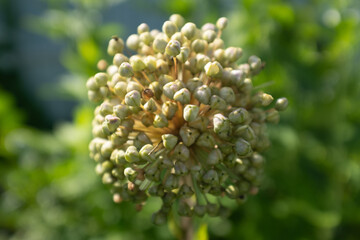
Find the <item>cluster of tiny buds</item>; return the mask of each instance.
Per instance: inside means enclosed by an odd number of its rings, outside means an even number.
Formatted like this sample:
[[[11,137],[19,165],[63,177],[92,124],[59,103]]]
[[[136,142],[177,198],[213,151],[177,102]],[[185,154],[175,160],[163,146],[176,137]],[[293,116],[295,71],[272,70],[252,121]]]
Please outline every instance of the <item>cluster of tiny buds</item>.
[[[279,122],[279,112],[286,109],[288,102],[286,98],[280,98],[274,101],[272,96],[254,88],[252,78],[260,72],[264,66],[259,57],[251,56],[245,63],[237,64],[243,52],[239,47],[225,47],[220,35],[227,25],[227,19],[223,17],[214,24],[208,23],[199,28],[192,22],[185,23],[182,16],[175,14],[162,25],[162,32],[158,30],[150,30],[148,25],[143,23],[138,26],[137,33],[129,36],[125,43],[120,37],[113,37],[109,42],[107,51],[113,58],[112,64],[107,64],[106,60],[101,60],[98,65],[100,72],[89,78],[86,84],[90,101],[100,103],[96,108],[93,123],[93,139],[89,145],[90,155],[97,163],[96,172],[102,176],[103,183],[111,186],[114,201],[118,203],[125,201],[133,201],[139,210],[150,196],[161,197],[162,207],[153,214],[152,221],[156,224],[166,223],[169,212],[173,210],[180,216],[225,216],[230,212],[222,203],[223,198],[227,197],[240,203],[244,202],[248,194],[256,194],[259,186],[264,159],[260,153],[270,145],[266,132],[266,124]],[[137,53],[129,57],[123,54],[124,45]]]

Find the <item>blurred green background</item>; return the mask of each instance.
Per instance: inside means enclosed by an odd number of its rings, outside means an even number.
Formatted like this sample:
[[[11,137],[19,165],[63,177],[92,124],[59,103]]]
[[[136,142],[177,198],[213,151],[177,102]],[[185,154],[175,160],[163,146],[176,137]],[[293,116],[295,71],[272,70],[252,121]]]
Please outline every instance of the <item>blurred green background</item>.
[[[360,0],[180,0],[105,0],[1,0],[0,6],[0,239],[18,240],[65,239],[110,239],[174,239],[168,226],[154,227],[150,221],[151,213],[159,206],[156,200],[150,201],[141,213],[137,213],[131,204],[114,205],[111,195],[94,171],[95,163],[89,159],[87,145],[91,138],[91,122],[94,106],[87,102],[85,84],[87,77],[96,72],[96,62],[105,56],[107,41],[114,34],[124,38],[135,31],[140,23],[147,22],[151,28],[160,29],[163,22],[173,13],[179,13],[199,26],[223,16],[229,17],[229,24],[223,35],[226,45],[242,47],[246,57],[255,53],[266,62],[266,68],[255,80],[255,86],[270,80],[273,84],[263,89],[276,97],[286,96],[290,102],[288,110],[282,114],[280,125],[268,127],[273,146],[266,152],[267,161],[264,181],[260,193],[249,198],[246,204],[235,208],[229,219],[209,218],[197,222],[197,227],[201,226],[196,239],[300,239],[360,239]]]

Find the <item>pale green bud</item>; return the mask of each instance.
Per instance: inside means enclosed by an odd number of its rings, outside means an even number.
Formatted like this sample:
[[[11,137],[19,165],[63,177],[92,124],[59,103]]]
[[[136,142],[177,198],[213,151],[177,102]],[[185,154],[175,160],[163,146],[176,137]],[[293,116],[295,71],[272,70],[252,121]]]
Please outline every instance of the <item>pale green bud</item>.
[[[154,57],[150,55],[148,56],[146,56],[144,60],[145,66],[146,64],[146,69],[150,72],[154,72],[156,69],[156,60],[158,60]]]
[[[150,162],[154,161],[154,157],[150,154],[154,147],[152,144],[147,144],[145,145],[140,149],[139,154],[141,158],[142,159],[146,161],[152,161]]]
[[[116,132],[111,135],[110,139],[112,143],[115,147],[119,147],[123,145],[123,144],[127,142],[128,139],[126,137],[120,136],[121,135],[117,132]]]
[[[135,181],[136,177],[138,173],[133,169],[130,167],[128,167],[124,169],[124,174],[127,179],[131,182]]]
[[[215,40],[216,36],[216,32],[213,30],[207,30],[203,32],[202,37],[205,40],[209,43],[213,42]]]
[[[143,45],[144,44],[145,44],[147,48],[153,41],[154,40],[152,35],[148,32],[144,32],[140,34],[139,38]]]
[[[113,110],[114,114],[122,120],[126,118],[129,114],[129,110],[127,106],[122,104],[119,104],[115,106],[114,105]]]
[[[106,86],[107,84],[108,79],[108,75],[105,73],[100,72],[100,73],[95,74],[94,78],[95,82],[98,87],[102,86]]]
[[[110,132],[111,133],[115,132],[118,126],[119,126],[121,122],[120,118],[117,117],[112,115],[107,115],[106,117],[105,115],[105,119],[104,123]]]
[[[172,35],[178,31],[178,29],[175,23],[174,23],[170,21],[165,21],[162,27],[162,31],[170,38]]]
[[[171,40],[175,40],[179,42],[181,46],[186,40],[182,33],[180,32],[176,32],[176,33],[172,35]]]
[[[199,111],[199,107],[195,105],[186,105],[183,111],[183,117],[186,121],[190,122],[196,119],[198,115]]]
[[[134,145],[137,149],[141,149],[144,145],[148,144],[152,144],[151,140],[150,139],[146,134],[147,133],[141,132],[137,134],[135,138],[133,143]]]
[[[213,118],[214,132],[217,133],[217,134],[221,132],[225,132],[229,130],[230,128],[230,122],[228,118],[227,118],[223,115],[219,113],[220,114],[215,114]]]
[[[173,190],[174,189],[178,188],[179,184],[179,178],[174,174],[170,174],[166,179],[164,183],[164,188],[169,191]]]
[[[185,22],[184,18],[181,15],[177,14],[172,14],[169,19],[171,22],[175,23],[175,25],[179,28],[183,26]]]
[[[162,106],[162,112],[166,117],[169,120],[171,120],[174,116],[176,113],[178,109],[178,107],[176,103],[171,101],[166,101]]]
[[[224,48],[224,44],[225,45],[223,40],[219,38],[216,38],[210,45],[209,43],[209,47],[215,50],[217,49]]]
[[[111,155],[111,154],[114,149],[113,145],[111,141],[105,141],[103,145],[101,147],[101,155],[106,159],[108,159]]]
[[[154,99],[152,98],[150,98],[144,105],[144,109],[149,112],[155,112],[157,109],[156,103]]]
[[[197,39],[193,41],[191,45],[192,50],[196,52],[197,53],[203,53],[207,47],[208,45],[207,41],[205,40],[199,39]]]
[[[227,104],[225,100],[220,97],[216,95],[212,95],[210,101],[210,105],[211,109],[216,110],[220,110],[222,111],[226,109],[227,108]]]
[[[153,166],[149,168],[145,171],[145,175],[146,179],[150,180],[151,181],[157,181],[158,178],[159,180],[160,172],[157,166]]]
[[[228,185],[225,191],[227,196],[232,199],[236,199],[239,198],[240,194],[240,192],[238,188],[237,187],[233,185],[229,185],[229,187]]]
[[[92,77],[88,79],[86,83],[86,86],[88,90],[96,91],[100,88],[99,87],[96,83],[94,77]]]
[[[181,28],[181,32],[186,38],[190,40],[191,39],[195,36],[196,29],[196,25],[193,23],[189,22],[187,23]]]
[[[175,40],[170,40],[167,45],[165,51],[165,53],[169,55],[170,56],[174,57],[180,53],[180,51],[181,45],[179,41]]]
[[[182,161],[178,160],[179,161],[176,161],[174,165],[175,173],[177,175],[183,175],[187,174],[189,170],[188,169],[184,163]]]
[[[251,162],[254,167],[257,168],[261,168],[263,165],[265,161],[265,160],[262,155],[261,155],[258,153],[254,152],[251,158]]]
[[[241,87],[246,76],[245,72],[241,70],[232,70],[230,74],[230,76],[232,83],[236,85],[239,89]]]
[[[222,17],[218,19],[216,23],[216,27],[220,30],[222,30],[226,28],[228,23],[228,19],[226,17]]]
[[[163,134],[162,136],[162,140],[163,144],[166,149],[171,150],[174,148],[178,141],[178,137],[173,135],[174,134]]]
[[[135,146],[129,146],[126,151],[125,154],[125,160],[130,163],[135,163],[140,161],[140,155],[138,151]],[[126,173],[125,174],[126,176]]]
[[[197,138],[200,134],[198,130],[196,129],[184,126],[182,127],[181,127],[179,132],[181,139],[182,137],[183,142],[186,146],[190,146],[195,142]]]
[[[195,89],[203,85],[203,83],[199,78],[195,77],[196,78],[192,78],[187,81],[186,86],[189,90],[190,92],[194,92]]]
[[[242,55],[242,50],[241,48],[233,47],[228,47],[225,51],[224,53],[225,57],[228,61],[232,63],[233,62],[237,61]]]
[[[210,62],[210,58],[207,56],[203,54],[200,53],[196,55],[196,67],[199,71],[203,71],[206,64]]]
[[[145,23],[141,23],[137,28],[138,35],[139,34],[146,32],[150,32],[148,31],[150,30],[148,25]]]
[[[130,81],[127,86],[126,90],[127,92],[131,92],[131,91],[135,90],[139,92],[141,92],[143,88],[140,84],[136,82]]]
[[[115,54],[115,55],[113,59],[113,64],[117,66],[119,66],[124,62],[128,62],[128,58],[123,54],[122,53],[119,53]]]
[[[160,99],[162,94],[162,89],[160,84],[158,84],[160,83],[156,81],[151,83],[150,82],[149,89],[151,89],[154,94],[156,99]]]
[[[211,184],[217,184],[219,183],[219,179],[218,174],[215,170],[211,169],[209,170],[203,175],[202,179],[205,183],[213,185]]]
[[[288,104],[288,102],[287,98],[283,98],[285,97],[277,99],[275,105],[275,109],[279,111],[283,111],[287,108]]]
[[[168,83],[163,86],[163,94],[170,99],[173,99],[175,93],[180,89],[179,85],[174,82],[170,82]]]
[[[167,127],[168,125],[168,121],[165,115],[161,113],[155,116],[154,121],[153,123],[154,127],[159,128]]]
[[[141,117],[141,122],[144,126],[149,127],[153,124],[154,119],[154,115],[152,113],[144,112]]]
[[[274,109],[271,109],[267,111],[266,117],[266,121],[271,123],[275,123],[275,124],[279,122],[280,118],[279,113],[278,111]]]
[[[112,104],[111,104],[108,102],[103,102],[100,106],[100,111],[99,111],[102,116],[106,116],[107,115],[112,114],[113,110],[113,108]]]
[[[140,42],[139,35],[135,34],[133,34],[129,36],[126,41],[126,46],[130,49],[136,51],[139,47]]]
[[[194,91],[194,96],[200,103],[207,104],[209,103],[211,95],[211,90],[207,85],[203,85],[199,87]]]
[[[197,146],[209,148],[214,148],[214,147],[216,143],[214,138],[210,132],[205,132],[201,134],[197,140],[196,143]]]
[[[145,63],[143,62],[142,58],[136,55],[132,55],[134,56],[130,57],[130,63],[132,67],[135,72],[144,70],[146,67]]]
[[[189,150],[183,143],[179,143],[175,148],[173,154],[173,158],[181,161],[185,161],[189,159],[190,155],[190,151]]]
[[[213,149],[209,154],[207,160],[206,158],[206,163],[209,165],[217,165],[221,160],[222,162],[223,158],[221,151],[218,149]]]
[[[212,77],[216,77],[221,76],[222,72],[222,67],[220,63],[216,61],[212,62],[208,62],[204,67],[205,72],[207,76]]]
[[[163,36],[158,36],[154,39],[153,44],[153,48],[155,52],[164,53],[165,51],[166,45],[167,47],[167,43],[166,38],[165,40]]]
[[[190,49],[187,47],[181,47],[180,50],[180,52],[176,57],[180,62],[185,63],[188,58],[190,54]]]
[[[256,135],[254,131],[250,126],[246,125],[241,125],[237,127],[236,127],[234,131],[234,135],[236,136],[240,136],[244,138],[245,140],[250,141],[256,138]]]
[[[194,193],[190,186],[188,186],[185,182],[180,188],[178,192],[178,196],[181,197],[186,198],[190,198]]]
[[[186,104],[190,102],[191,93],[190,93],[188,89],[184,88],[181,89],[174,94],[173,99],[176,101],[178,101],[182,104]]]
[[[224,99],[227,103],[231,104],[235,102],[235,94],[232,88],[230,87],[222,87],[219,92],[220,97]]]
[[[159,76],[158,80],[160,85],[163,86],[168,83],[173,82],[174,82],[174,78],[172,76],[165,74],[163,74]]]
[[[124,62],[120,65],[119,70],[119,72],[122,77],[132,77],[134,75],[133,70],[133,68],[130,63],[126,62]]]
[[[141,100],[141,96],[140,92],[136,90],[133,90],[129,92],[125,95],[125,103],[129,106],[139,107],[140,105]]]
[[[249,57],[248,62],[249,64],[251,69],[257,71],[255,70],[259,70],[261,67],[261,59],[254,55],[253,55]]]
[[[108,172],[112,170],[114,166],[112,162],[108,161],[105,161],[101,163],[101,165],[103,173]]]
[[[251,146],[248,142],[241,138],[240,138],[236,140],[235,145],[235,150],[238,155],[242,156],[246,156],[250,153],[252,152]]]
[[[205,23],[201,28],[202,31],[212,30],[215,31],[216,30],[216,26],[212,23]]]
[[[116,54],[117,53],[121,53],[123,51],[124,43],[122,39],[115,36],[116,37],[112,37],[112,38],[109,42],[107,50],[108,54],[112,56]]]
[[[229,114],[229,119],[232,123],[236,124],[240,124],[246,122],[250,117],[249,113],[248,112],[245,108],[240,108],[236,109]]]
[[[204,131],[207,129],[210,119],[209,121],[208,117],[204,116],[200,116],[198,117],[194,120],[190,122],[188,122],[188,126],[194,128],[195,128],[203,132]]]

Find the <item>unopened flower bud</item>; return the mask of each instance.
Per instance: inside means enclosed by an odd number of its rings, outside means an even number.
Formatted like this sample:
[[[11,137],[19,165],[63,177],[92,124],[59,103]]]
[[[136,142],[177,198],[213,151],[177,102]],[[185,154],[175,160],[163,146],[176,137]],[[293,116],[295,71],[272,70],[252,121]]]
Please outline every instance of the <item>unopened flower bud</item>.
[[[141,23],[137,28],[138,35],[139,34],[146,32],[149,32],[149,26],[145,23]]]
[[[195,105],[186,105],[183,111],[183,117],[186,121],[190,122],[195,120],[197,118],[199,111],[199,107]]]
[[[130,49],[136,51],[138,49],[140,42],[139,35],[135,34],[133,34],[129,36],[126,41],[126,46]]]
[[[165,53],[169,55],[170,56],[174,57],[180,53],[180,51],[181,45],[179,41],[175,40],[170,40],[167,45],[165,49]]]
[[[176,57],[180,62],[185,63],[188,58],[190,54],[190,49],[187,47],[181,47],[180,50],[180,52]]]
[[[188,169],[184,163],[182,161],[178,160],[177,162],[176,160],[174,167],[176,176],[177,175],[184,175],[188,173]]]
[[[162,27],[163,32],[170,38],[172,35],[178,31],[178,29],[175,23],[170,21],[166,21],[166,23],[165,21]]]
[[[229,114],[229,119],[232,123],[236,124],[240,124],[243,123],[248,120],[250,116],[248,112],[245,108],[239,108],[233,111]]]
[[[150,98],[144,105],[144,109],[149,112],[155,112],[157,109],[156,103],[154,99],[152,98]]]
[[[171,22],[175,23],[178,28],[179,28],[183,26],[185,22],[184,18],[181,15],[177,14],[172,14],[169,19]]]
[[[178,109],[178,107],[176,103],[171,101],[166,101],[162,106],[162,112],[168,120],[171,120],[174,116],[176,113]]]
[[[200,53],[204,52],[207,47],[207,41],[201,39],[197,39],[193,41],[191,45],[192,50],[196,52],[196,53]]]
[[[222,17],[218,19],[216,23],[216,27],[220,30],[222,30],[226,28],[228,23],[228,19],[226,17]]]
[[[146,67],[146,66],[144,62],[141,57],[135,55],[129,58],[130,62],[130,63],[133,69],[133,71],[137,72],[140,71],[144,70]]]
[[[196,142],[196,145],[201,147],[212,148],[214,147],[216,143],[214,138],[210,132],[203,132],[199,137]]]
[[[140,92],[136,90],[133,90],[129,92],[125,95],[125,102],[128,106],[139,107],[140,105],[141,100],[141,96]]]
[[[242,50],[243,49],[234,47],[230,47],[226,49],[224,53],[225,57],[228,61],[232,63],[233,62],[237,61],[242,55]]]
[[[259,70],[261,66],[261,59],[254,55],[252,56],[250,56],[248,62],[250,66],[251,69],[257,71],[255,70]]]
[[[204,68],[206,75],[210,77],[214,77],[221,76],[222,72],[222,67],[220,63],[216,61],[212,62],[210,62],[206,64]]]
[[[107,83],[108,79],[108,75],[105,73],[100,72],[100,73],[95,74],[94,78],[95,82],[96,83],[98,87],[103,86],[105,86]]]
[[[154,127],[158,128],[162,128],[168,126],[168,121],[165,115],[161,113],[155,116],[154,121],[153,123]]]
[[[181,126],[179,133],[182,140],[186,146],[190,146],[195,142],[197,138],[200,134],[198,130],[196,129],[184,126],[182,128]]]
[[[157,37],[156,37],[153,42],[153,48],[155,52],[164,53],[167,45],[167,41],[161,36]]]
[[[250,143],[241,138],[237,140],[236,139],[235,145],[235,149],[236,153],[240,155],[241,156],[246,156],[250,153],[252,152],[252,151]]]
[[[121,53],[123,51],[124,43],[122,39],[115,36],[109,42],[107,50],[108,54],[113,56],[114,55],[117,53]]]
[[[210,101],[210,105],[211,109],[218,110],[225,110],[227,108],[227,104],[225,100],[220,97],[216,95],[212,95]]]
[[[213,185],[211,184],[218,184],[219,182],[219,180],[218,175],[216,171],[212,169],[208,170],[203,176],[202,179],[205,183]]]
[[[178,101],[182,104],[186,104],[190,102],[190,100],[191,94],[187,88],[183,88],[181,89],[174,94],[173,99],[176,101]]]
[[[209,103],[211,95],[211,91],[209,87],[207,85],[203,85],[199,87],[194,91],[194,96],[200,103],[207,104]]]
[[[276,100],[275,106],[276,110],[280,111],[284,111],[287,107],[288,106],[288,102],[287,98],[280,98]]]
[[[187,39],[191,40],[195,35],[196,29],[196,25],[193,23],[189,22],[187,23],[181,28],[181,32]]]
[[[166,149],[171,150],[174,148],[178,141],[178,137],[177,137],[172,134],[163,134],[162,136],[162,140],[163,144]]]
[[[230,122],[228,118],[227,118],[223,115],[219,113],[220,114],[215,114],[213,119],[214,131],[216,133],[225,132],[223,131],[228,131],[230,127]]]
[[[178,160],[184,161],[188,160],[190,156],[190,152],[188,148],[182,143],[179,143],[175,148],[174,150],[173,157]]]
[[[121,76],[126,77],[132,77],[133,75],[133,69],[130,63],[126,62],[124,62],[120,65],[119,70],[119,72]]]

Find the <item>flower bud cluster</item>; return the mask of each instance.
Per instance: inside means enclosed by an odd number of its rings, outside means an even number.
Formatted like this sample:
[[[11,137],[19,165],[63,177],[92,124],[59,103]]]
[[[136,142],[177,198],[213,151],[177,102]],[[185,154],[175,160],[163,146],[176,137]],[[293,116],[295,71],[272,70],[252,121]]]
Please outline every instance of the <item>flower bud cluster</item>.
[[[150,196],[161,197],[163,206],[154,214],[152,219],[155,224],[164,224],[169,213],[173,208],[181,216],[222,216],[228,211],[221,203],[221,199],[227,197],[243,203],[247,195],[257,193],[264,162],[264,158],[260,153],[270,145],[266,132],[267,123],[277,123],[279,119],[279,111],[285,110],[288,104],[286,97],[273,101],[273,96],[253,88],[253,77],[262,71],[263,65],[260,58],[253,56],[243,63],[237,64],[242,55],[242,48],[225,46],[220,34],[227,27],[227,18],[221,18],[214,24],[208,23],[199,28],[193,23],[186,23],[180,15],[174,14],[162,25],[162,31],[152,30],[144,23],[138,26],[137,33],[130,35],[126,41],[114,36],[109,42],[108,52],[113,58],[113,62],[105,70],[94,75],[87,82],[89,100],[99,103],[95,110],[95,116],[93,122],[93,139],[89,145],[90,155],[97,163],[96,172],[102,176],[103,183],[111,186],[114,202],[131,201],[138,204],[139,210]],[[128,56],[123,55],[124,41],[127,48],[136,51],[136,55]]]

